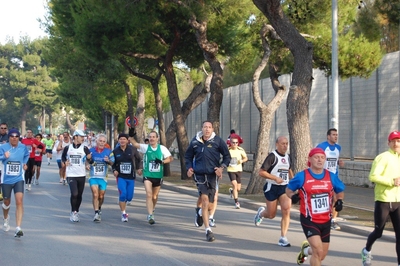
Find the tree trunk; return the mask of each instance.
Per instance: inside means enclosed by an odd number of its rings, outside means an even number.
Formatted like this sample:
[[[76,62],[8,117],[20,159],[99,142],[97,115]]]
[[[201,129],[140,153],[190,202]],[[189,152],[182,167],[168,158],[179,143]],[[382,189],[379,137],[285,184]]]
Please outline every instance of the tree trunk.
[[[257,149],[254,160],[254,164],[252,174],[245,192],[247,194],[252,194],[261,193],[265,180],[257,174],[269,151],[269,138],[271,127],[275,112],[280,105],[285,95],[286,91],[285,86],[283,86],[279,83],[277,71],[271,64],[270,69],[270,78],[275,94],[274,98],[267,104],[269,105],[264,104],[261,98],[259,88],[259,77],[267,64],[271,53],[266,37],[269,32],[273,32],[270,36],[275,36],[275,40],[277,38],[272,27],[269,25],[264,25],[260,32],[264,53],[263,57],[253,76],[252,88],[253,96],[253,100],[260,114],[260,121],[257,139]]]
[[[45,133],[45,118],[46,112],[45,107],[42,107],[41,119],[40,120],[41,132],[42,134]]]
[[[188,144],[188,138],[182,114],[181,104],[180,102],[173,65],[173,59],[174,53],[177,48],[181,36],[179,32],[175,29],[175,37],[172,43],[165,56],[164,64],[165,72],[164,74],[166,78],[171,108],[174,119],[177,129],[176,131],[177,135],[177,140],[180,157],[181,175],[181,179],[188,179],[185,169],[186,169],[184,156],[181,155],[185,154]]]
[[[53,128],[52,113],[50,112],[48,113],[49,119],[49,134],[53,135]]]
[[[212,77],[210,85],[210,97],[208,105],[207,115],[207,119],[212,122],[215,134],[219,135],[220,127],[220,111],[222,103],[223,97],[223,69],[220,63],[217,58],[218,50],[218,45],[213,42],[209,42],[207,35],[207,22],[203,21],[199,23],[196,20],[194,17],[189,21],[191,25],[196,31],[195,33],[197,42],[203,52],[204,58],[208,63],[212,70]]]
[[[26,119],[28,111],[30,108],[30,107],[29,103],[25,103],[22,113],[21,118],[21,132],[22,136],[25,136],[26,132]]]
[[[190,94],[183,103],[182,108],[182,117],[185,122],[191,111],[201,104],[205,99],[210,90],[210,84],[212,76],[210,73],[206,78],[204,85],[200,84],[196,85]],[[172,144],[176,137],[176,125],[174,120],[172,120],[167,130],[166,137],[167,140],[166,145],[167,148],[171,147]]]
[[[133,124],[134,115],[133,106],[132,94],[130,88],[129,84],[124,80],[122,82],[124,86],[127,102],[128,109],[127,112],[127,116],[131,117],[130,118],[131,124]],[[124,132],[127,132],[127,127],[125,124],[125,128]]]
[[[294,59],[294,68],[292,81],[287,100],[287,120],[290,139],[290,149],[293,171],[298,172],[306,166],[308,150],[312,147],[309,124],[309,100],[313,77],[312,76],[312,65],[313,47],[311,43],[306,41],[300,34],[294,26],[285,15],[280,4],[281,0],[253,0],[253,2],[267,18],[280,37],[293,55]]]

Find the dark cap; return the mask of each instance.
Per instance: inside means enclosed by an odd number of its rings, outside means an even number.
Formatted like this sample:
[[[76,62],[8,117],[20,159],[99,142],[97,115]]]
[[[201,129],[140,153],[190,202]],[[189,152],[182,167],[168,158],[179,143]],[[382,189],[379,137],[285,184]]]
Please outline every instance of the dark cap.
[[[118,140],[122,137],[124,137],[128,140],[129,139],[129,135],[124,133],[121,133],[120,135],[119,133]]]
[[[17,130],[19,129],[13,128],[9,130],[8,135],[9,136],[16,134],[19,136],[21,135],[19,131]]]

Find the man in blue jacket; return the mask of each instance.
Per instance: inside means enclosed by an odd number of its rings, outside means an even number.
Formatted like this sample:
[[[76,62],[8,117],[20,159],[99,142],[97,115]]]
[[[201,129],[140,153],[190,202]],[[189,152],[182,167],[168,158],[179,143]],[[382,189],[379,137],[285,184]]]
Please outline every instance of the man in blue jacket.
[[[198,132],[190,143],[185,155],[185,163],[188,177],[194,177],[199,193],[198,206],[201,203],[202,208],[196,208],[196,219],[195,223],[200,226],[204,223],[206,231],[206,240],[210,242],[216,240],[209,224],[209,212],[213,207],[214,199],[218,184],[218,179],[222,178],[222,173],[229,163],[231,158],[227,145],[221,138],[214,133],[212,122],[206,120],[202,125],[202,131]]]

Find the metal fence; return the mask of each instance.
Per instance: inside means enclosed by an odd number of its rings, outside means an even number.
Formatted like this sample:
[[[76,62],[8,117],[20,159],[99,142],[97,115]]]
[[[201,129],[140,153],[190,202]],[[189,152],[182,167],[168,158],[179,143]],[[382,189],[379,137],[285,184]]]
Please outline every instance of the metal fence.
[[[355,77],[339,82],[339,142],[342,147],[341,157],[355,159],[373,159],[378,153],[387,150],[387,137],[390,132],[399,128],[400,112],[399,104],[400,100],[399,88],[400,80],[399,74],[400,70],[399,52],[385,55],[379,68],[367,79]],[[248,153],[255,153],[258,128],[259,124],[259,113],[253,102],[251,83],[247,83],[224,89],[224,96],[221,111],[221,126],[220,130],[222,138],[227,138],[232,128],[245,140],[242,146]],[[311,92],[309,111],[311,138],[314,145],[326,140],[326,133],[329,127],[332,114],[332,80],[319,70],[313,70],[314,81]],[[269,150],[273,150],[275,141],[278,136],[284,135],[288,136],[286,109],[286,96],[277,111],[271,129]],[[193,137],[197,131],[201,131],[201,122],[207,119],[208,98],[190,114],[186,122],[186,126],[189,139]],[[274,92],[269,79],[264,79],[259,81],[262,100],[267,103],[273,98]],[[291,75],[281,75],[280,82],[289,88]],[[172,120],[172,111],[164,115],[167,126]]]

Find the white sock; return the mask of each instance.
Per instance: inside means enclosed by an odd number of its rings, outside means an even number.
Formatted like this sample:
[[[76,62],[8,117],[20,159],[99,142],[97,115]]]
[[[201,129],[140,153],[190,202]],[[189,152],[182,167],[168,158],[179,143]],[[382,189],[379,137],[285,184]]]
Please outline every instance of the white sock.
[[[310,247],[308,247],[304,249],[303,252],[307,257],[309,255],[308,250],[309,252]]]
[[[213,219],[213,215],[209,215],[209,219]]]
[[[365,255],[371,253],[371,251],[367,251],[366,248],[363,248],[363,252]]]
[[[213,232],[212,231],[210,227],[207,227],[205,230],[207,235],[207,231]]]

